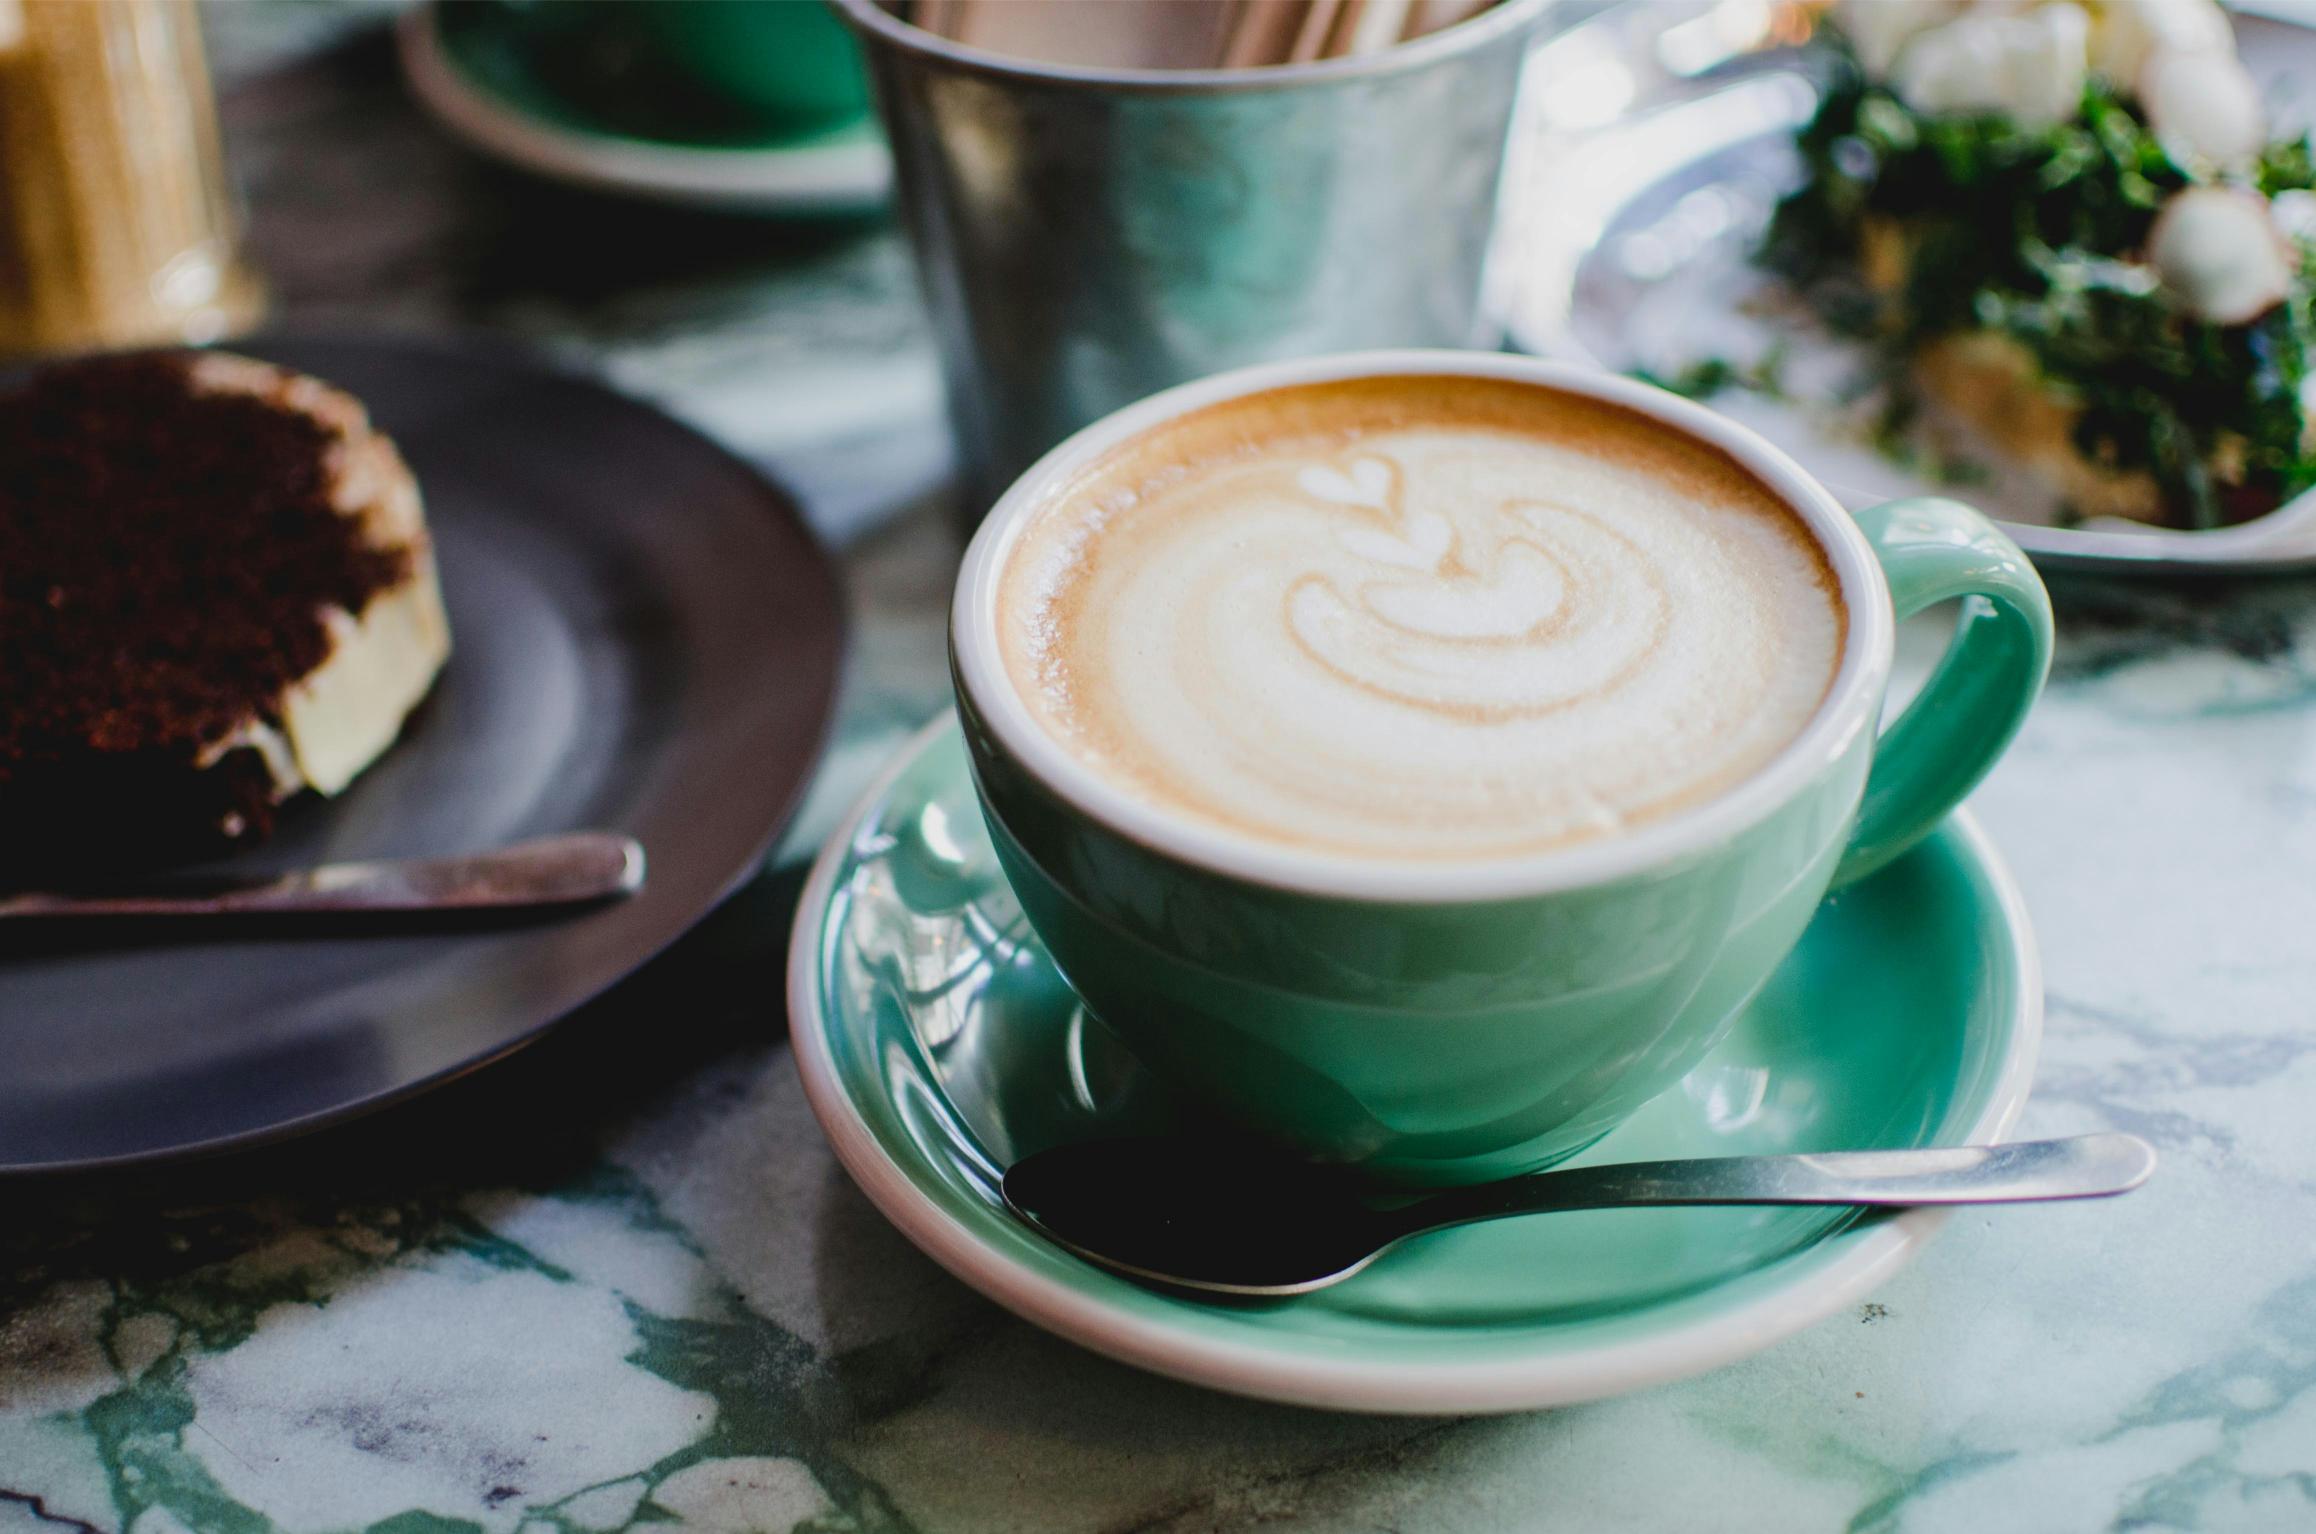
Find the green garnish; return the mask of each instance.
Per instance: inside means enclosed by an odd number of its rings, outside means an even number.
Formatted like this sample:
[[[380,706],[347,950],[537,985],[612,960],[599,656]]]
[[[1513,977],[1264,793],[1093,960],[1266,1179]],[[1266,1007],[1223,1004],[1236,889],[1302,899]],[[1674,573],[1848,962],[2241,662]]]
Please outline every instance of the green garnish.
[[[2206,528],[2266,509],[2316,483],[2301,391],[2316,368],[2316,321],[2308,281],[2296,281],[2286,301],[2250,325],[2220,326],[2193,317],[2134,260],[2165,200],[2199,178],[2167,153],[2128,100],[2094,79],[2073,122],[2027,128],[2000,116],[1926,117],[1866,78],[1852,57],[1835,46],[1822,105],[1798,138],[1807,180],[1779,205],[1760,259],[1795,285],[1831,329],[1875,343],[1893,380],[1920,345],[1981,328],[2011,338],[2031,353],[2043,376],[2081,404],[2074,445],[2085,458],[2120,471],[2147,470],[2185,521]],[[2271,144],[2246,182],[2268,196],[2316,189],[2316,154],[2305,137]],[[1901,285],[1876,292],[1860,272],[1871,242],[1903,240]]]
[[[1786,398],[1783,375],[1789,348],[1782,341],[1769,347],[1752,364],[1741,364],[1724,357],[1713,356],[1691,361],[1668,373],[1642,366],[1630,369],[1631,376],[1689,399],[1705,400],[1738,387],[1773,398]]]

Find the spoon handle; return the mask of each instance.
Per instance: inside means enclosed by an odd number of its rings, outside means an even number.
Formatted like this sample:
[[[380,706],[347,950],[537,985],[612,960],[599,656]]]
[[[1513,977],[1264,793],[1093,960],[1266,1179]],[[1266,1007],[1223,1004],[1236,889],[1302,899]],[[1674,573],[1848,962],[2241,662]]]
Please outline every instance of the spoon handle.
[[[1536,1212],[1660,1205],[1800,1205],[1907,1206],[2039,1201],[2110,1196],[2128,1191],[2146,1180],[2156,1163],[2152,1146],[2128,1133],[2101,1134],[1990,1146],[1661,1161],[1547,1171],[1425,1198],[1396,1212],[1411,1230]]]
[[[644,879],[644,849],[630,837],[600,832],[583,832],[520,843],[484,852],[443,857],[323,865],[278,877],[180,892],[98,894],[40,893],[0,896],[0,918],[163,917],[429,911],[547,906],[583,902],[633,893]]]

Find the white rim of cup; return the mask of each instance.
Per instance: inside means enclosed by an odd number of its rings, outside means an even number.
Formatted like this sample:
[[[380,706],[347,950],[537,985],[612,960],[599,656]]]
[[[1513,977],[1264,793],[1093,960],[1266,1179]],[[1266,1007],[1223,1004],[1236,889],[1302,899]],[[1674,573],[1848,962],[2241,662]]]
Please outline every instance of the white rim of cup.
[[[1100,825],[1163,856],[1246,882],[1284,891],[1363,902],[1454,902],[1520,898],[1615,882],[1719,846],[1775,813],[1863,730],[1872,729],[1892,660],[1895,627],[1886,580],[1864,535],[1841,504],[1792,458],[1745,427],[1659,388],[1577,366],[1506,354],[1431,350],[1380,350],[1267,363],[1221,373],[1154,394],[1074,433],[1024,472],[990,510],[964,555],[951,608],[951,642],[961,689],[1006,752],[1050,791]],[[998,576],[1047,488],[1075,476],[1122,442],[1199,408],[1274,389],[1359,378],[1424,375],[1493,378],[1528,383],[1622,406],[1721,450],[1773,490],[1810,527],[1835,573],[1848,620],[1843,654],[1827,694],[1799,734],[1758,770],[1724,795],[1617,836],[1514,857],[1410,860],[1360,856],[1270,843],[1157,810],[1084,765],[1038,723],[1012,686],[996,644]]]

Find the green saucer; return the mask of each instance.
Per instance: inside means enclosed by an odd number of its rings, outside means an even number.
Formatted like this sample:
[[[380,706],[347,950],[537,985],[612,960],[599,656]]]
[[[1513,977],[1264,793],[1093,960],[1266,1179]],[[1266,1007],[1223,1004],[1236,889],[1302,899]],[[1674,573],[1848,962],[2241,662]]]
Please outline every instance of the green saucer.
[[[1080,1009],[1024,922],[988,848],[954,723],[944,720],[917,737],[826,848],[798,911],[790,970],[791,1025],[803,1083],[840,1158],[875,1203],[917,1244],[963,1279],[1034,1322],[1092,1348],[1163,1373],[1249,1395],[1338,1408],[1429,1413],[1519,1409],[1588,1399],[1703,1370],[1756,1351],[1852,1301],[1910,1259],[1942,1220],[1930,1210],[1869,1218],[1812,1210],[1675,1209],[1590,1212],[1464,1227],[1409,1242],[1348,1283],[1319,1294],[1262,1306],[1219,1305],[1151,1291],[1093,1268],[1039,1238],[1002,1208],[997,1175],[1015,1157],[1069,1139],[1194,1127],[1197,1117]],[[2040,1029],[2040,979],[2032,935],[2015,887],[1982,833],[1959,815],[1914,854],[1826,902],[1798,948],[1707,1061],[1572,1164],[1678,1157],[1993,1142],[2012,1124],[2028,1093]]]
[[[644,49],[577,27],[594,9],[493,3],[448,5],[438,1],[405,11],[396,30],[401,63],[414,94],[442,125],[480,151],[531,172],[595,190],[732,210],[812,214],[853,214],[881,208],[891,186],[890,156],[875,120],[865,115],[828,126],[798,125],[676,79]]]

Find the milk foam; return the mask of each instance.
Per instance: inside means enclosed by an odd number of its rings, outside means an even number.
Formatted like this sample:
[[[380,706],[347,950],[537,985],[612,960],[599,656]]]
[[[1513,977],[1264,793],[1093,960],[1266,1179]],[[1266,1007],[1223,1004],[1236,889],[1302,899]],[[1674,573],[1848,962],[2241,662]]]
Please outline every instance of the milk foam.
[[[1844,617],[1824,555],[1794,514],[1735,464],[1642,418],[1539,388],[1491,381],[1403,380],[1392,386],[1320,385],[1224,406],[1127,449],[1034,514],[1006,566],[999,594],[1000,644],[1010,678],[1040,724],[1082,761],[1147,801],[1264,840],[1365,855],[1416,859],[1506,857],[1613,834],[1726,792],[1793,740],[1826,695],[1844,639]]]

